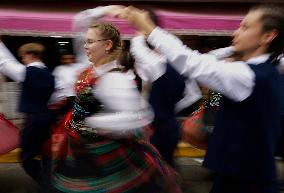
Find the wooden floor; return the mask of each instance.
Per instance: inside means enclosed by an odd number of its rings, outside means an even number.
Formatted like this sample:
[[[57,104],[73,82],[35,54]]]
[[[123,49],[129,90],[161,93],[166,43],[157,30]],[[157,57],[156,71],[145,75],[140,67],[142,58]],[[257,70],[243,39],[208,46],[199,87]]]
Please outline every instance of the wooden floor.
[[[4,155],[0,156],[0,163],[15,163],[19,162],[18,156],[20,151],[20,149],[18,148]]]
[[[188,144],[182,142],[178,144],[178,147],[175,153],[175,156],[178,157],[190,157],[197,158],[202,157],[205,155],[205,151],[197,149]],[[0,156],[0,163],[15,163],[19,162],[18,156],[20,151],[20,149],[18,148],[2,156]]]
[[[175,158],[176,168],[179,174],[181,182],[181,186],[183,190],[183,193],[208,193],[211,189],[213,178],[212,173],[202,167],[202,158],[195,158],[199,156],[204,155],[204,151],[198,151],[192,147],[181,143],[178,148],[176,155],[179,156]],[[38,193],[38,187],[36,183],[26,174],[22,168],[20,163],[10,163],[13,161],[17,161],[17,157],[19,152],[19,149],[1,157],[1,161],[11,162],[9,163],[0,163],[0,193]],[[280,179],[284,182],[284,159],[280,159],[276,159],[278,171]],[[278,193],[284,193],[284,188],[283,190]],[[189,156],[195,157],[193,159]]]

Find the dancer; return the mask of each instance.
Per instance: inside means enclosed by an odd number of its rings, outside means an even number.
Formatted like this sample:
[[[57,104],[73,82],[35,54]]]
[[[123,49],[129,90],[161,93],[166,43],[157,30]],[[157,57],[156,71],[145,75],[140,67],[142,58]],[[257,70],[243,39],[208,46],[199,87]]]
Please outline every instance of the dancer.
[[[181,41],[171,34],[154,25],[146,12],[132,7],[125,8],[118,16],[126,19],[148,37],[147,41],[165,55],[178,72],[183,73],[215,91],[220,92],[223,96],[220,108],[218,112],[215,127],[210,139],[205,159],[204,166],[210,169],[216,173],[216,179],[210,193],[236,192],[249,193],[256,192],[260,193],[277,192],[277,177],[274,158],[277,141],[281,130],[280,124],[281,102],[280,76],[275,66],[279,64],[279,57],[283,51],[284,41],[284,12],[281,7],[270,5],[252,7],[233,36],[233,46],[236,52],[242,55],[241,61],[235,62],[228,62],[206,54],[201,54],[183,45]]]
[[[49,182],[50,158],[43,156],[42,160],[35,159],[36,156],[41,154],[41,150],[44,144],[49,137],[51,132],[50,130],[52,122],[52,117],[47,105],[51,95],[53,93],[55,84],[54,79],[50,72],[41,59],[44,52],[44,45],[37,43],[30,43],[22,45],[19,49],[19,55],[22,59],[23,64],[19,63],[5,46],[1,41],[0,46],[0,72],[17,82],[22,82],[22,89],[20,97],[19,108],[20,111],[26,114],[26,117],[24,127],[21,131],[20,145],[21,149],[20,157],[24,170],[36,181],[44,188]]]
[[[142,100],[134,81],[129,79],[123,71],[125,71],[124,64],[120,63],[118,59],[121,53],[121,43],[120,34],[116,27],[109,23],[98,23],[92,24],[91,20],[113,13],[115,6],[109,6],[105,7],[99,7],[81,12],[75,18],[75,27],[81,27],[87,30],[85,37],[85,48],[91,65],[81,73],[75,86],[76,96],[74,108],[64,121],[66,130],[68,137],[67,156],[57,160],[54,168],[53,181],[55,192],[133,192],[149,193],[166,192],[177,193],[181,191],[175,181],[175,174],[171,168],[163,161],[158,153],[143,137],[143,131],[142,127],[148,124],[152,121],[153,116],[146,102]]]
[[[135,59],[135,67],[139,75],[143,78],[145,82],[151,82],[151,89],[149,93],[149,102],[153,108],[155,116],[154,120],[152,124],[154,131],[150,141],[159,151],[162,156],[170,165],[174,166],[174,151],[180,139],[180,125],[176,118],[176,113],[198,101],[202,97],[200,89],[195,81],[187,79],[176,71],[170,64],[167,64],[167,60],[165,56],[161,55],[158,50],[154,50],[150,48],[143,35],[132,38],[130,49],[131,53]],[[151,18],[158,25],[158,18],[153,11],[149,10]]]

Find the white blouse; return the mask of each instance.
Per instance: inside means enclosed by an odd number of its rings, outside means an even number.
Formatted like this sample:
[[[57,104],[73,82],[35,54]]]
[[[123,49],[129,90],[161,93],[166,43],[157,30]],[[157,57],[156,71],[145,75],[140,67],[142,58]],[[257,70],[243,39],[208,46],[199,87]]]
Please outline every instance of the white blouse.
[[[134,81],[129,79],[128,75],[124,73],[118,72],[108,72],[112,69],[118,65],[116,61],[94,68],[95,73],[100,77],[97,83],[94,87],[93,93],[96,98],[104,105],[104,112],[99,113],[85,119],[87,124],[93,128],[98,128],[104,130],[115,132],[126,132],[129,130],[138,129],[152,122],[154,116],[152,111],[150,107],[146,101],[142,97],[138,90],[136,85]]]
[[[104,105],[105,111],[87,118],[85,120],[88,125],[93,128],[99,128],[102,130],[109,130],[113,132],[123,132],[134,129],[140,128],[152,122],[153,118],[153,114],[147,102],[143,99],[138,90],[134,80],[130,80],[134,73],[109,72],[111,69],[119,67],[117,61],[113,61],[111,62],[94,68],[96,75],[100,76],[97,83],[94,87],[93,94]],[[101,17],[103,17],[110,7],[106,6],[107,7],[98,7],[80,12],[74,17],[73,24],[73,30],[78,33],[75,39],[75,45],[76,53],[85,53],[79,56],[81,62],[88,61],[84,48],[84,42],[85,34],[88,28],[93,22]]]

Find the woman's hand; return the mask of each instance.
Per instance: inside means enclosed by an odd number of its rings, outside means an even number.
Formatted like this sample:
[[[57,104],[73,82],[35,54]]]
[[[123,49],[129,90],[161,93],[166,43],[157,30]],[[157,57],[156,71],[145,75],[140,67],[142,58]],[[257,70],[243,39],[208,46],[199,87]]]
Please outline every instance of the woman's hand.
[[[107,9],[105,13],[105,15],[113,17],[120,18],[119,15],[121,15],[121,13],[126,7],[122,5],[111,5],[104,7]]]

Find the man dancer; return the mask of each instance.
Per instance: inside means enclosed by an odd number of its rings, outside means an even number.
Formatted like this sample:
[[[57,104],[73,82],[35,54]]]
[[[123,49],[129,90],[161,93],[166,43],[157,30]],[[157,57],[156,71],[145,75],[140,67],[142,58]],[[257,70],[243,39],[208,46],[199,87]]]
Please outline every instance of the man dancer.
[[[26,114],[26,120],[24,124],[24,127],[21,132],[21,138],[20,142],[21,152],[20,156],[24,170],[36,181],[42,186],[47,182],[41,178],[43,169],[48,169],[48,167],[44,167],[50,160],[43,157],[42,161],[34,159],[40,153],[43,145],[50,134],[50,129],[52,121],[52,117],[47,105],[51,95],[53,93],[55,84],[54,82],[54,78],[49,71],[41,59],[44,51],[44,46],[37,43],[29,43],[24,45],[19,48],[19,56],[21,57],[23,64],[19,63],[1,41],[0,44],[0,72],[17,82],[22,82],[22,88],[19,105],[19,111],[20,111]],[[49,176],[46,173],[42,176]]]

